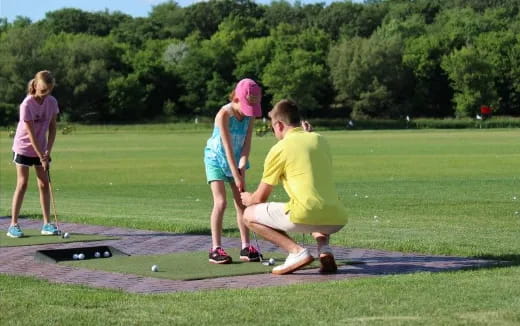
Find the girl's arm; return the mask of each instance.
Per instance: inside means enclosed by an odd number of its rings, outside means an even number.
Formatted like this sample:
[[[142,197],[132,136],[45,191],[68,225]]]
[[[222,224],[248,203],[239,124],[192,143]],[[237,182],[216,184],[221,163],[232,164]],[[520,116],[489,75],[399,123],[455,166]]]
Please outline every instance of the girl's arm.
[[[47,153],[47,154],[49,157],[51,152],[55,141],[57,126],[56,128],[57,123],[56,122],[57,118],[57,114],[54,114],[50,122],[49,128],[48,131]]]
[[[244,174],[246,165],[247,163],[250,152],[252,139],[252,132],[254,128],[254,123],[255,119],[256,118],[252,117],[249,123],[247,134],[245,140],[240,159],[238,166],[241,171],[241,174]]]
[[[221,110],[217,115],[216,120],[216,124],[221,131],[221,135],[222,141],[226,155],[227,160],[235,182],[239,188],[243,185],[237,183],[241,183],[241,176],[236,163],[233,153],[233,149],[231,143],[231,137],[229,129],[229,118],[227,110]]]
[[[28,133],[30,141],[40,160],[43,160],[44,158],[45,153],[43,152],[42,151],[37,141],[36,140],[35,133],[34,135],[33,121],[24,121],[26,130],[28,131]]]

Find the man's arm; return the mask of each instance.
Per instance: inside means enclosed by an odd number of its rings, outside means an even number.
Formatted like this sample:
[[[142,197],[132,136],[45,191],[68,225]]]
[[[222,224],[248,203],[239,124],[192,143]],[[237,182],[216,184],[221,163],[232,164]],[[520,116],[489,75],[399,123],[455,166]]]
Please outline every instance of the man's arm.
[[[274,187],[272,185],[262,182],[261,182],[258,187],[256,191],[253,193],[246,192],[242,192],[241,195],[242,202],[245,206],[249,206],[257,204],[266,202],[270,195]]]

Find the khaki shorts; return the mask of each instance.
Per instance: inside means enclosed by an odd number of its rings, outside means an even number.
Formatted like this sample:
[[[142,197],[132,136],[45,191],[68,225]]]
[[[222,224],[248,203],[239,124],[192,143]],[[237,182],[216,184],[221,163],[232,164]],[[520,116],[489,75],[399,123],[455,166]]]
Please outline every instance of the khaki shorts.
[[[286,203],[272,202],[257,204],[254,208],[254,217],[256,222],[270,227],[274,229],[289,232],[307,233],[318,232],[325,234],[332,234],[337,232],[343,228],[343,225],[319,225],[299,224],[291,222],[290,215],[285,213],[285,209]]]

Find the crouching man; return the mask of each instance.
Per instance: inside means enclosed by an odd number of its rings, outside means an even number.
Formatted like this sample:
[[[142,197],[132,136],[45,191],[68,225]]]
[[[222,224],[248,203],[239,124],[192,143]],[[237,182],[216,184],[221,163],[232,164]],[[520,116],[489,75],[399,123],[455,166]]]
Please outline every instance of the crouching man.
[[[241,199],[246,208],[244,215],[246,225],[254,232],[285,250],[289,253],[284,264],[274,267],[271,273],[279,275],[291,273],[311,263],[314,259],[307,249],[297,244],[287,233],[311,233],[318,246],[321,273],[334,273],[338,270],[329,242],[330,235],[340,230],[348,222],[345,208],[339,199],[333,180],[330,148],[324,137],[314,132],[308,132],[309,124],[301,122],[297,104],[288,100],[282,100],[276,104],[269,114],[275,136],[279,141],[270,150],[265,160],[263,176],[257,189],[254,193],[242,192]],[[281,180],[290,202],[284,203],[267,201],[273,189]]]

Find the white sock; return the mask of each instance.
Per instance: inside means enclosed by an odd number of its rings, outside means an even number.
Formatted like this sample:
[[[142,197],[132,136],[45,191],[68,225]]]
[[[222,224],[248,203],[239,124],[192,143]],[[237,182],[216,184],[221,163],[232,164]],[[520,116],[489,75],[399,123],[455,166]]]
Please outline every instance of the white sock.
[[[250,245],[250,243],[242,243],[242,249],[245,248],[249,247]]]
[[[326,253],[331,253],[332,255],[332,250],[330,246],[329,245],[325,245],[323,246],[319,246],[318,249],[319,254]]]

